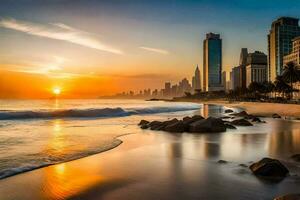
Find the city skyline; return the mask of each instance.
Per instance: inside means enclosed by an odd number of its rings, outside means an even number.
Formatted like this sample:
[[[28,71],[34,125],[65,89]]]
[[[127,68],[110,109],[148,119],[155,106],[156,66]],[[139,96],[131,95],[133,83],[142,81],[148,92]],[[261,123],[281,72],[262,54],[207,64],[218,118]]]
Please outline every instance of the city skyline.
[[[178,82],[184,77],[192,77],[195,64],[199,63],[200,72],[202,76],[203,51],[201,43],[205,38],[205,33],[212,32],[220,33],[223,40],[223,69],[229,72],[232,66],[237,66],[239,61],[237,55],[242,47],[246,47],[252,52],[256,50],[267,53],[267,35],[271,22],[281,16],[299,17],[295,9],[300,3],[295,2],[283,3],[279,1],[265,2],[252,1],[252,5],[246,8],[250,1],[241,1],[226,3],[219,1],[168,1],[164,3],[153,1],[151,5],[145,1],[133,4],[128,1],[117,2],[119,10],[114,10],[114,17],[111,13],[113,1],[91,1],[85,4],[80,1],[46,1],[42,4],[35,0],[31,1],[25,0],[19,3],[13,4],[5,0],[1,7],[0,33],[1,39],[0,59],[1,63],[0,70],[1,75],[0,88],[2,98],[49,98],[54,87],[60,87],[62,91],[61,96],[66,98],[91,97],[114,94],[126,90],[139,90],[145,88],[159,88],[165,81]],[[60,9],[70,8],[67,12],[56,14]],[[157,8],[154,13],[149,11],[148,7]],[[245,14],[256,12],[255,16]],[[248,32],[255,28],[256,32]],[[246,13],[240,17],[241,12]],[[165,13],[171,9],[171,13]]]

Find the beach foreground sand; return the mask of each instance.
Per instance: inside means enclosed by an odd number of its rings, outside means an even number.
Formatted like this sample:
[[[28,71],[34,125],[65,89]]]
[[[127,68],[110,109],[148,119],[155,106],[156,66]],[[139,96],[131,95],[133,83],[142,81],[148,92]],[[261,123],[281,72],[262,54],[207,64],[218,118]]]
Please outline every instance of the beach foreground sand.
[[[119,138],[124,141],[122,145],[112,150],[81,159],[43,168],[4,179],[0,181],[0,199],[10,200],[55,199],[151,199],[271,199],[284,194],[298,192],[300,183],[299,174],[299,168],[290,168],[292,175],[279,182],[270,182],[261,180],[254,176],[247,167],[239,165],[242,163],[248,166],[250,161],[256,160],[269,155],[280,155],[290,147],[294,149],[299,147],[298,141],[294,144],[289,143],[288,146],[283,146],[281,135],[273,134],[270,141],[265,134],[232,134],[228,133],[200,135],[188,134],[180,134],[156,133],[146,130],[141,134],[133,134]],[[219,158],[229,162],[222,164],[218,163]],[[269,145],[267,151],[265,147],[266,140]]]

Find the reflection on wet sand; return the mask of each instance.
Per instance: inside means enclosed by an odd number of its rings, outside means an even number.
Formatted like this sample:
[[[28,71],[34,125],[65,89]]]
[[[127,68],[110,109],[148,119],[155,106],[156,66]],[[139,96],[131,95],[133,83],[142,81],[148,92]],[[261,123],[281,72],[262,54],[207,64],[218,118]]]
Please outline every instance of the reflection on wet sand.
[[[67,199],[71,197],[76,194],[77,195],[81,193],[104,180],[104,179],[100,174],[98,168],[93,168],[91,165],[87,166],[79,166],[81,167],[70,165],[67,163],[62,163],[49,168],[45,168],[44,173],[44,177],[42,185],[42,196],[48,199]]]
[[[280,120],[275,123],[273,121],[272,128],[273,126],[272,132],[269,136],[269,142],[268,146],[270,155],[273,156],[277,156],[288,157],[295,153],[300,152],[300,123],[293,122]]]

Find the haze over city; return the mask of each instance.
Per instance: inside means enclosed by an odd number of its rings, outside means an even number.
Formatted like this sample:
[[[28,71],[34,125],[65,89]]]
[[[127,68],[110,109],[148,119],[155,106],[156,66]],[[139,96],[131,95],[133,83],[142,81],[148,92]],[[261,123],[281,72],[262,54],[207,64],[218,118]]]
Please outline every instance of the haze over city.
[[[221,34],[223,45],[223,70],[230,71],[232,67],[238,65],[240,49],[246,46],[251,52],[255,50],[267,53],[267,35],[270,28],[270,22],[281,16],[289,16],[298,17],[300,1],[258,1],[254,0],[236,1],[135,1],[112,1],[50,0],[42,1],[32,0],[23,0],[16,2],[3,0],[0,7],[1,18],[0,23],[0,74],[0,98],[51,98],[55,87],[62,88],[61,96],[65,98],[86,98],[110,95],[124,91],[138,91],[145,88],[162,88],[166,81],[177,82],[185,77],[191,80],[197,63],[202,74],[203,41],[207,32],[215,32]]]

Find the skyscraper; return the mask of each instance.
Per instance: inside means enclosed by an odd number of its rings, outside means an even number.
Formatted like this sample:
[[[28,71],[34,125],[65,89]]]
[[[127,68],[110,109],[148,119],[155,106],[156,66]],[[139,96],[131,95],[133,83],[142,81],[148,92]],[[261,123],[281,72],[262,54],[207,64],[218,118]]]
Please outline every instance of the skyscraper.
[[[192,82],[192,86],[193,90],[197,90],[201,89],[201,82],[200,71],[198,67],[198,65],[197,65],[194,76],[193,77]]]
[[[244,89],[246,88],[246,67],[248,52],[247,48],[243,48],[241,49],[240,58],[239,65],[241,69],[239,70],[241,70],[240,81],[240,87]]]
[[[221,76],[222,70],[222,41],[219,34],[209,33],[207,35],[206,33],[206,38],[203,43],[203,91],[214,91],[223,90],[222,83],[222,74]]]
[[[292,39],[300,35],[300,28],[298,23],[299,19],[295,18],[285,17],[281,17],[272,23],[271,29],[268,35],[268,78],[270,81],[274,81],[276,77],[277,76],[282,74],[283,64],[283,57],[288,54],[291,53],[292,47]]]

